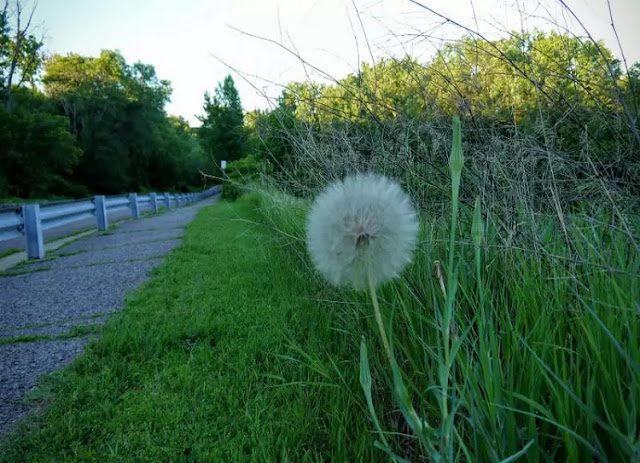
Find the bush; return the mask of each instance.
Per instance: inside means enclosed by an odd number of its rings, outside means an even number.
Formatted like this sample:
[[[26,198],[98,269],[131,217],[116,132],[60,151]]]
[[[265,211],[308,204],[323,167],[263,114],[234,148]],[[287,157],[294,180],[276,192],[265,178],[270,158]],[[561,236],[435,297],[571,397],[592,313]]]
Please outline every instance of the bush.
[[[243,193],[245,185],[252,182],[260,179],[261,173],[267,170],[268,165],[259,159],[254,155],[249,155],[241,159],[228,163],[226,170],[226,180],[223,191],[223,198],[230,200],[234,200],[239,197]]]

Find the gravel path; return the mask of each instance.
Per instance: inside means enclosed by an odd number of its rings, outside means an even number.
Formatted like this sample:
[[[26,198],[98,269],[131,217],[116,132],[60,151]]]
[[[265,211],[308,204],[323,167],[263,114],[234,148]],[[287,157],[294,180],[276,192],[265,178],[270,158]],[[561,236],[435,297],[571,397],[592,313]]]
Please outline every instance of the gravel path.
[[[126,293],[146,279],[149,270],[161,263],[168,252],[179,245],[184,228],[195,216],[199,209],[216,201],[215,197],[167,213],[121,224],[107,234],[97,234],[82,238],[50,254],[42,261],[30,262],[10,270],[20,274],[0,277],[0,340],[14,338],[18,336],[59,335],[81,326],[104,323],[109,314],[120,309]],[[30,410],[20,399],[34,386],[42,375],[52,372],[72,361],[90,338],[86,336],[66,339],[41,340],[0,345],[0,437],[10,431],[17,420]]]

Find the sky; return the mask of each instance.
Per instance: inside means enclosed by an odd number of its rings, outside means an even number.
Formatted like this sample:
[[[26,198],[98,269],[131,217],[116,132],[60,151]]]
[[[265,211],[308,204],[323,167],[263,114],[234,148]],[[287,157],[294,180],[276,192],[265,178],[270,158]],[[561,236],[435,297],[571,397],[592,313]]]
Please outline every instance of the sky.
[[[204,91],[212,92],[228,73],[233,75],[245,110],[269,107],[281,92],[283,85],[291,81],[340,79],[357,70],[359,63],[376,61],[384,57],[401,57],[408,53],[424,63],[444,41],[461,36],[461,31],[407,0],[180,0],[38,0],[34,21],[36,34],[44,34],[46,52],[58,54],[74,53],[96,57],[102,49],[118,49],[129,63],[140,61],[154,66],[159,77],[172,82],[173,94],[166,112],[184,117],[193,125],[200,125],[196,115],[201,114]],[[580,27],[555,0],[421,0],[424,4],[463,25],[477,29],[491,38],[505,37],[505,31],[536,27],[545,29],[567,27],[577,34],[584,35]],[[594,37],[603,41],[617,56],[621,57],[610,22],[607,0],[564,0]],[[628,62],[640,62],[640,34],[638,30],[640,0],[610,0],[615,25]]]

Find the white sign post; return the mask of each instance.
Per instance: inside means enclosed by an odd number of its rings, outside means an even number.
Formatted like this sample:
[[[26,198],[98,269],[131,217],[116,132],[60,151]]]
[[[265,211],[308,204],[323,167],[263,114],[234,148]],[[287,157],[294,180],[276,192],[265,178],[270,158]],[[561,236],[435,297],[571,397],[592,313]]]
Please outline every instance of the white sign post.
[[[225,160],[221,160],[221,165],[220,165],[222,170],[224,171],[226,169],[227,161]]]

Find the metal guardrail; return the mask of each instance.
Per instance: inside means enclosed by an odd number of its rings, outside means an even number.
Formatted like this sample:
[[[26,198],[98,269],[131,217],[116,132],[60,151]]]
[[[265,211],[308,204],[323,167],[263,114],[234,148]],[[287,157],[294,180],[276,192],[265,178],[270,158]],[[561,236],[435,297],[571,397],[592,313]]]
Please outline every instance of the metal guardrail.
[[[107,197],[102,195],[90,199],[70,202],[66,201],[57,203],[35,204],[26,204],[0,212],[0,241],[24,236],[28,259],[35,259],[44,257],[43,231],[89,218],[96,218],[98,230],[107,230],[109,223],[109,213],[127,209],[131,211],[132,218],[139,219],[141,209],[148,209],[155,214],[162,208],[169,210],[173,207],[179,207],[199,201],[215,195],[221,192],[222,186],[217,186],[200,193],[178,194],[163,193],[161,196],[156,193],[140,196],[135,193],[124,196]]]
[[[0,215],[0,241],[1,241],[22,236],[22,228],[23,221],[20,208],[16,208],[11,211],[2,213]]]

